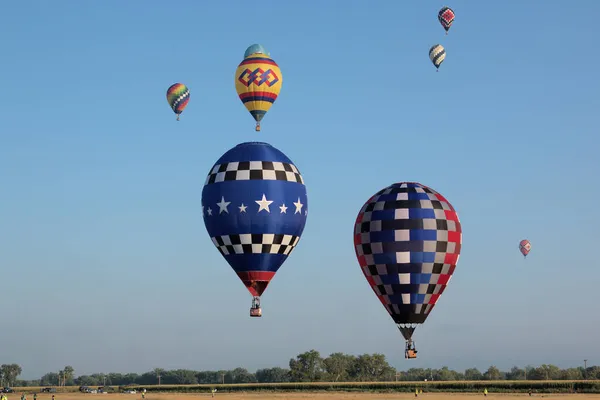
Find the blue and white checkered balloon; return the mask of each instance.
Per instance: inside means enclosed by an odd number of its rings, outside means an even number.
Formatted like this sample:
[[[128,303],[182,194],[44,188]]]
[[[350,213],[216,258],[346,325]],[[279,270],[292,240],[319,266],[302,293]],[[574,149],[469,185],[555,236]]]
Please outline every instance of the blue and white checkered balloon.
[[[202,192],[202,209],[205,225],[212,241],[253,296],[260,297],[275,274],[299,242],[305,225],[308,212],[306,187],[299,171],[287,156],[269,144],[260,142],[250,142],[237,145],[225,153],[210,170]]]

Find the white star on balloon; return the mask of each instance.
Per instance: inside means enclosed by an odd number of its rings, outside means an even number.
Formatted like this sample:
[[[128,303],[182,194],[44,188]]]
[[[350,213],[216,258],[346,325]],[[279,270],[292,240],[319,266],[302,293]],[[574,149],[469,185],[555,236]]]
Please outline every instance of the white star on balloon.
[[[212,209],[209,207],[207,210],[208,215],[211,216],[212,216]]]
[[[204,214],[204,206],[201,206],[201,210],[203,216]]]
[[[271,201],[267,200],[265,194],[263,194],[262,199],[257,201],[254,201],[259,205],[259,209],[258,212],[262,211],[260,210],[265,210],[270,213],[269,205],[274,201]]]
[[[293,203],[294,204],[296,208],[294,214],[299,213],[301,213],[303,205],[298,197],[298,201]]]
[[[223,211],[227,213],[228,213],[228,211],[227,206],[232,202],[225,202],[223,195],[221,201],[222,202],[216,203],[218,205],[219,209],[219,213],[220,215]]]
[[[286,204],[281,204],[283,205],[279,206],[280,210],[280,213],[286,213],[288,207],[286,206],[284,205]]]
[[[241,206],[237,207],[240,209],[240,213],[243,213],[241,212],[245,213],[246,211],[247,206],[245,206],[242,202]]]

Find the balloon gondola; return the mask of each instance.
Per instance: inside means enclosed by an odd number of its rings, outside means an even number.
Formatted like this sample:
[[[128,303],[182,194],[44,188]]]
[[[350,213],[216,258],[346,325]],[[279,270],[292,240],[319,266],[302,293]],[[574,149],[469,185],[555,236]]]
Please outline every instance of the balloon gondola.
[[[422,184],[413,182],[403,182],[393,184],[379,191],[364,204],[357,216],[354,228],[354,243],[357,259],[363,273],[370,286],[393,320],[406,341],[405,358],[412,359],[417,358],[417,351],[412,337],[417,326],[424,323],[447,286],[454,272],[460,254],[462,242],[462,229],[456,212],[452,206],[441,194]]]
[[[302,176],[297,168],[285,154],[267,143],[249,142],[235,146],[220,157],[209,172],[202,193],[202,210],[205,226],[212,241],[253,297],[250,312],[251,317],[262,317],[261,297],[276,273],[297,245],[304,229],[308,212],[306,188]]]
[[[238,96],[248,111],[256,122],[255,131],[261,131],[261,122],[264,117],[276,100],[280,92],[283,80],[281,71],[279,67],[262,45],[254,44],[249,47],[246,51],[243,59],[236,70],[234,77],[235,86]]]

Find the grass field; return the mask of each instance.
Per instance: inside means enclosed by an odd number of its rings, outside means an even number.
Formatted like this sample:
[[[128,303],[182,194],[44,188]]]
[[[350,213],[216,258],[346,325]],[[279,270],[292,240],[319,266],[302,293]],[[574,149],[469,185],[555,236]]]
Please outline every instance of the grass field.
[[[240,400],[244,399],[263,400],[282,400],[286,399],[295,400],[306,399],[329,400],[378,400],[415,399],[414,394],[406,393],[370,393],[358,392],[346,393],[342,392],[320,393],[246,393],[217,393],[214,399]],[[92,400],[98,397],[107,400],[141,400],[141,394],[84,394],[78,393],[55,393],[55,400]],[[422,393],[417,400],[474,400],[479,398],[484,399],[483,394],[467,393]],[[154,393],[146,393],[146,400],[199,400],[212,398],[210,393],[200,393],[190,394],[184,393],[176,394]],[[535,394],[531,397],[560,400],[600,400],[600,394]],[[490,393],[484,398],[503,399],[525,399],[530,397],[526,394],[502,394]],[[37,400],[51,400],[51,394],[39,394]],[[16,392],[9,395],[9,400],[20,400],[20,392]],[[32,400],[30,395],[27,400]]]
[[[474,381],[400,382],[342,382],[338,383],[322,382],[255,384],[207,385],[159,385],[143,386],[147,391],[145,400],[192,400],[211,397],[210,389],[217,388],[217,397],[231,399],[349,399],[415,399],[414,392],[417,387],[424,392],[419,395],[419,399],[438,400],[446,398],[454,400],[482,397],[484,388],[488,390],[488,397],[500,398],[529,397],[528,392],[532,390],[532,397],[564,399],[580,398],[600,400],[600,381],[591,381]],[[138,394],[113,393],[105,394],[92,394],[80,393],[77,386],[59,387],[54,400],[91,400],[99,396],[105,400],[142,400],[138,389]],[[15,388],[15,393],[9,394],[9,400],[19,400],[21,392],[28,394],[28,400],[32,400],[32,393],[38,393],[37,400],[52,400],[52,393],[39,393],[41,388],[37,387]],[[137,388],[130,385],[131,390]],[[118,387],[111,387],[116,391]]]

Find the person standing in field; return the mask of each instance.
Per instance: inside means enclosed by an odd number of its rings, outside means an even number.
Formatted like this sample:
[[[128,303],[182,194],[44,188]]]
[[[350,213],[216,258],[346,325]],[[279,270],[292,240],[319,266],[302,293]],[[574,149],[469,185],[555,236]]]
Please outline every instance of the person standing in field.
[[[37,393],[34,393],[33,400],[37,400]]]
[[[487,394],[488,392],[486,387],[484,390],[484,397],[487,397]]]
[[[415,397],[418,397],[419,392],[418,388],[416,389],[415,390]]]

